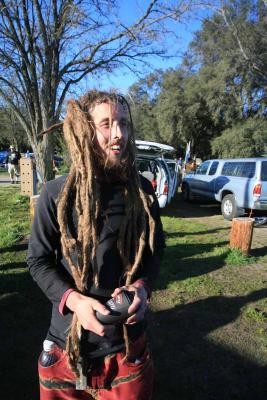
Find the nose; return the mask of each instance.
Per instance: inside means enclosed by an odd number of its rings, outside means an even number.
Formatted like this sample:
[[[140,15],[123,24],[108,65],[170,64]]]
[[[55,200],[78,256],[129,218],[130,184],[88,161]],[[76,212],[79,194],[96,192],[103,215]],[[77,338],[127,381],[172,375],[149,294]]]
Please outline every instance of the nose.
[[[115,138],[119,138],[119,139],[123,137],[123,130],[119,123],[116,121],[114,121],[112,125],[112,127],[111,134],[113,139]]]

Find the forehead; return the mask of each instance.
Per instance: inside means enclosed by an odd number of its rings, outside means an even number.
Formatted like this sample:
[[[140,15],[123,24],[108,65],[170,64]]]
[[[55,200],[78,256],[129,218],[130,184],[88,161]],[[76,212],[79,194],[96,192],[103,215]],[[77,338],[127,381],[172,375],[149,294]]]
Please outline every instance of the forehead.
[[[113,103],[109,102],[111,103],[99,103],[94,105],[90,111],[91,114],[94,120],[95,121],[99,121],[106,118],[119,119],[124,118],[128,118],[128,109],[126,104],[117,103]]]

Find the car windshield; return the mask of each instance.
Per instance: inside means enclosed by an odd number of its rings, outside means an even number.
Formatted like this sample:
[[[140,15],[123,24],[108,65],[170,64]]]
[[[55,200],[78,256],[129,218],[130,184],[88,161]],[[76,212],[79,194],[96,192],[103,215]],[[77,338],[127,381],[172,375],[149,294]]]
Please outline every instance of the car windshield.
[[[262,163],[261,172],[261,180],[263,181],[267,181],[267,161],[263,161]]]

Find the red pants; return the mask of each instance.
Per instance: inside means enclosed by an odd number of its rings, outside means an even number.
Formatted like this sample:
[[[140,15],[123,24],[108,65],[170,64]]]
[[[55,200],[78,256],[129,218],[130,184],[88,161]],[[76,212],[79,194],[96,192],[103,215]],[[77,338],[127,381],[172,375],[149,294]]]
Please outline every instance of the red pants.
[[[124,353],[120,353],[110,356],[104,358],[102,365],[98,368],[91,371],[88,375],[88,390],[76,390],[75,386],[76,382],[76,377],[69,367],[66,352],[56,346],[52,351],[57,353],[58,361],[54,364],[48,367],[43,367],[38,363],[40,386],[40,400],[87,400],[91,399],[104,400],[149,400],[152,398],[153,378],[153,364],[149,352],[146,348],[141,357],[139,363],[133,363],[123,362]],[[133,350],[138,350],[142,344],[144,349],[144,342],[143,338],[133,345]],[[89,386],[97,390],[90,391]]]

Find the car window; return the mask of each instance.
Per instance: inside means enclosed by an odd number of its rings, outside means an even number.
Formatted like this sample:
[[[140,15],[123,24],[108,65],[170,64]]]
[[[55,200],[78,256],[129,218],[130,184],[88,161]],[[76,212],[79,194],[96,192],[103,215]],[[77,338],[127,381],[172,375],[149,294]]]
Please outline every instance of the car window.
[[[256,163],[254,162],[245,162],[242,167],[241,176],[244,177],[250,178],[254,177],[256,168]]]
[[[206,161],[203,163],[197,168],[196,173],[197,174],[206,174],[209,167],[210,163],[209,161]]]
[[[235,162],[226,162],[223,167],[222,171],[222,175],[231,176],[237,176],[238,169],[239,163]]]
[[[226,162],[222,170],[222,175],[230,176],[245,177],[251,177],[254,175],[255,171],[255,163],[253,162]]]
[[[267,161],[263,161],[262,163],[261,170],[261,180],[263,181],[267,181]]]
[[[254,162],[226,162],[223,167],[222,171],[222,175],[229,176],[244,177],[251,178],[255,175],[256,163]]]
[[[142,172],[146,171],[150,171],[151,170],[150,165],[150,161],[148,160],[136,160],[136,166],[138,171]]]
[[[219,163],[218,161],[214,161],[214,163],[213,161],[209,171],[208,175],[214,175],[216,173]]]

